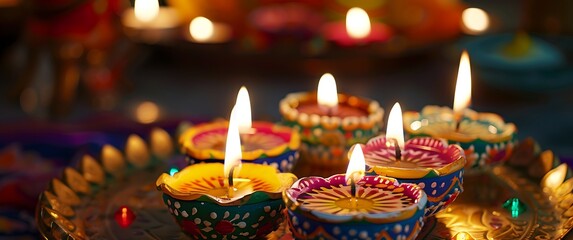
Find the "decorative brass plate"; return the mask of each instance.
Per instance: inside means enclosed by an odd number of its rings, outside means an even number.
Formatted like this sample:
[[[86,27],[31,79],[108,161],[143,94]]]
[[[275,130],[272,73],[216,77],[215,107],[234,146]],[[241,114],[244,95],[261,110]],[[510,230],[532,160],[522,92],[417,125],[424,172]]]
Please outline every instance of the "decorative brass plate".
[[[160,173],[167,171],[165,150],[160,153],[152,149],[164,149],[156,144],[172,145],[171,139],[162,134],[151,134],[151,136],[162,136],[166,139],[152,139],[149,144],[141,144],[140,139],[127,148],[134,152],[136,148],[146,147],[142,151],[147,153],[136,157],[106,146],[101,160],[84,156],[79,167],[66,169],[61,179],[53,179],[48,189],[41,194],[37,207],[36,218],[39,230],[45,239],[188,239],[177,226],[161,200],[161,193],[154,188],[155,180]],[[511,158],[504,164],[485,169],[480,173],[464,176],[464,191],[455,202],[434,218],[427,219],[424,228],[417,239],[567,239],[567,234],[573,226],[573,180],[570,169],[556,158],[550,150],[542,152],[532,139],[526,139],[517,146]],[[123,228],[115,222],[114,213],[122,206],[126,206],[134,212],[136,220],[127,228]],[[282,225],[277,231],[269,235],[269,239],[292,239],[287,229]],[[181,157],[171,153],[169,157]]]

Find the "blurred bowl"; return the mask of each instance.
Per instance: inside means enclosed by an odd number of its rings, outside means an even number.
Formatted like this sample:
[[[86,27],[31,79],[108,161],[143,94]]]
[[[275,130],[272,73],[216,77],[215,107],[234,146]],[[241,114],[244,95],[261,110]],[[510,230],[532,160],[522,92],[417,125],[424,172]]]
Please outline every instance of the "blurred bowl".
[[[504,48],[514,40],[514,34],[501,34],[499,35],[486,36],[466,43],[465,48],[467,48],[471,56],[474,70],[485,83],[493,87],[505,90],[511,90],[525,92],[538,92],[557,89],[566,87],[570,87],[573,83],[573,66],[567,62],[564,52],[557,47],[538,37],[530,36],[531,45],[529,50],[520,56],[510,56],[504,52]]]

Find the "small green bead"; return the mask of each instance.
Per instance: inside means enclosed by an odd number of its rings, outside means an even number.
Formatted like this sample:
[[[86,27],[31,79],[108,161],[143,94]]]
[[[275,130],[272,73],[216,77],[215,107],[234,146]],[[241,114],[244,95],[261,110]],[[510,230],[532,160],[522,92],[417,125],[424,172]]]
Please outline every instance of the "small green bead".
[[[179,171],[177,168],[174,167],[170,169],[169,174],[172,176]]]
[[[502,206],[502,207],[510,212],[512,217],[515,218],[516,218],[522,213],[526,211],[526,206],[522,201],[517,198],[509,198]]]

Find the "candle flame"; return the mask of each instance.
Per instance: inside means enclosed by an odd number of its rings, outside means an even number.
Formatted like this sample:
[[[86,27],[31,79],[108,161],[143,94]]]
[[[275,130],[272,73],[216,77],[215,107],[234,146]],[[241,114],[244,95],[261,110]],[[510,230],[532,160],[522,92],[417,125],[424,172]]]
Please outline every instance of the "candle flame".
[[[336,107],[338,104],[338,96],[336,83],[333,75],[329,73],[324,73],[319,80],[317,96],[317,101],[320,106],[329,107]]]
[[[404,133],[403,128],[402,111],[399,103],[397,101],[392,108],[389,114],[388,122],[387,126],[386,137],[388,139],[395,139],[398,144],[397,148],[398,147],[402,150],[404,146]]]
[[[455,114],[461,114],[464,109],[468,107],[471,101],[471,73],[469,56],[467,52],[468,51],[464,51],[461,56],[456,85],[455,90],[454,100],[454,104],[453,109]]]
[[[224,174],[225,178],[228,178],[232,168],[235,167],[234,174],[237,174],[241,165],[242,152],[241,147],[241,143],[238,126],[238,121],[237,116],[238,112],[236,107],[231,111],[231,115],[229,123],[226,142],[224,164]]]
[[[483,10],[479,8],[468,8],[463,11],[462,16],[462,22],[466,33],[474,34],[478,34],[483,32],[488,29],[490,22],[488,14]]]
[[[361,147],[360,144],[355,144],[350,155],[350,159],[349,162],[345,176],[345,180],[348,182],[352,179],[355,183],[359,181],[365,174],[365,160],[363,152]]]
[[[370,34],[371,30],[371,25],[369,17],[365,10],[361,8],[355,7],[350,9],[347,13],[346,18],[346,30],[349,36],[354,39],[362,39],[366,37]]]
[[[214,25],[212,21],[204,17],[195,17],[191,22],[189,26],[189,31],[192,37],[196,40],[202,42],[207,41],[214,36]]]
[[[135,0],[134,7],[135,17],[139,20],[143,22],[150,22],[156,18],[159,12],[159,2],[156,0]]]
[[[243,134],[252,132],[252,127],[251,106],[250,99],[248,91],[245,86],[242,86],[239,91],[237,97],[234,109],[237,111],[237,121],[239,133]]]

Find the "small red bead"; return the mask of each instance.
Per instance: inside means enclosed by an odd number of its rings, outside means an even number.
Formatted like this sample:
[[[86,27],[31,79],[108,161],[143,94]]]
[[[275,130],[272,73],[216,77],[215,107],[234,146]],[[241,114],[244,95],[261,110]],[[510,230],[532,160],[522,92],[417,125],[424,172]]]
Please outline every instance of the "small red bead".
[[[233,233],[235,229],[232,223],[226,220],[223,220],[218,223],[217,224],[214,228],[217,232],[223,235],[227,235]]]
[[[126,228],[130,226],[133,222],[135,218],[135,215],[133,211],[126,206],[122,206],[114,213],[114,218],[119,225],[123,228]]]

